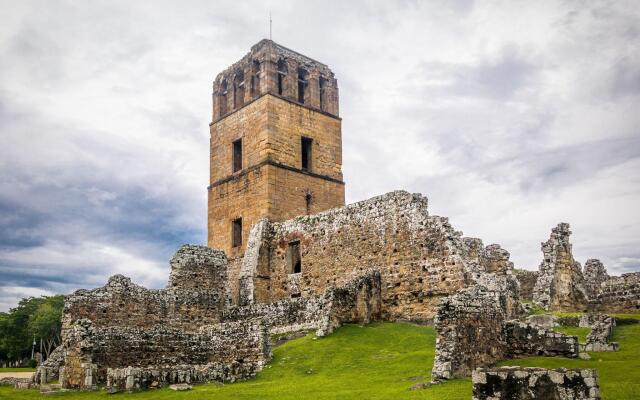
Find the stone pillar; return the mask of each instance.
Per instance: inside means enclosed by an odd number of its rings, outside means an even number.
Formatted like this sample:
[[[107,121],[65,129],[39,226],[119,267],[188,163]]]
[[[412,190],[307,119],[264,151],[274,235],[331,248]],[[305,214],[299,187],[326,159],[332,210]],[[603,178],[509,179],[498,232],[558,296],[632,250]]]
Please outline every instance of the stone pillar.
[[[81,367],[84,371],[84,380],[83,389],[96,389],[97,385],[97,365],[92,363],[81,363]]]

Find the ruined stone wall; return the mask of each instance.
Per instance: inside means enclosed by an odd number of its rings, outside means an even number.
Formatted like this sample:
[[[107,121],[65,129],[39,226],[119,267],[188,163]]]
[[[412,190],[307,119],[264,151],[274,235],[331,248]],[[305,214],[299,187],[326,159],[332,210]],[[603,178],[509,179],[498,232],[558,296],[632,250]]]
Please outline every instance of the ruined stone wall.
[[[498,276],[486,274],[477,285],[472,286],[442,300],[439,306],[435,321],[437,334],[435,359],[432,371],[432,379],[448,379],[469,376],[475,368],[488,366],[502,359],[531,355],[537,355],[577,357],[579,349],[577,337],[554,332],[541,327],[509,319],[516,318],[522,315],[522,308],[517,306],[517,284],[512,276]]]
[[[510,254],[498,244],[494,244],[484,247],[482,240],[478,238],[463,237],[462,240],[462,254],[466,264],[466,268],[472,279],[477,280],[482,273],[490,273],[498,275],[513,274],[513,263],[509,260]]]
[[[124,368],[129,367],[152,368],[163,367],[167,369],[183,365],[197,366],[208,371],[206,376],[221,380],[241,379],[255,375],[270,358],[268,327],[261,319],[241,321],[202,326],[195,332],[187,332],[182,329],[166,326],[143,327],[123,326],[99,327],[86,320],[75,321],[71,328],[74,333],[65,337],[66,357],[64,371],[64,386],[68,388],[86,388],[85,380],[87,365],[95,365],[95,383],[106,383],[108,368]]]
[[[596,312],[617,313],[640,313],[640,273],[628,273],[618,277],[613,277],[603,282],[600,286],[600,292],[595,299],[590,302],[590,308]]]
[[[536,400],[540,399],[549,400],[599,400],[600,396],[598,375],[596,369],[554,369],[511,367],[502,367],[500,368],[480,368],[474,371],[472,376],[473,386],[473,400]]]
[[[572,358],[577,357],[579,352],[579,344],[576,336],[569,336],[562,333],[555,332],[551,329],[546,329],[540,326],[517,321],[507,321],[504,325],[504,332],[506,341],[508,345],[507,353],[509,358],[515,358],[523,356],[535,355],[542,356],[562,356]]]
[[[231,302],[232,305],[238,305],[240,296],[239,291],[240,285],[239,287],[240,273],[243,262],[243,257],[238,257],[233,259],[229,259],[228,264],[228,281],[227,283],[230,294]]]
[[[587,294],[584,288],[584,281],[580,265],[573,259],[569,237],[571,233],[569,229],[569,224],[561,223],[553,229],[550,237],[547,242],[542,243],[543,260],[540,265],[538,278],[533,293],[533,302],[546,310],[563,311],[584,311],[587,306]]]
[[[367,271],[366,273],[348,282],[342,287],[329,289],[321,296],[301,297],[286,299],[271,303],[254,303],[247,305],[231,307],[224,315],[224,321],[239,321],[259,317],[265,320],[270,328],[270,333],[286,333],[304,330],[316,330],[317,336],[325,336],[344,323],[359,323],[364,324],[381,319],[381,279],[378,271]]]
[[[63,332],[74,321],[87,318],[97,327],[123,326],[146,327],[161,325],[195,331],[199,326],[218,322],[224,309],[229,306],[229,297],[226,286],[227,281],[226,258],[222,252],[202,246],[185,245],[178,250],[171,261],[171,272],[168,289],[152,290],[132,283],[130,279],[120,275],[112,276],[104,287],[92,290],[79,290],[66,298],[63,316]]]
[[[256,372],[253,365],[245,363],[236,362],[229,365],[223,364],[192,365],[158,366],[141,368],[137,367],[111,368],[107,369],[107,379],[106,388],[108,393],[114,393],[125,390],[130,392],[148,389],[153,389],[173,384],[188,384],[217,381],[234,382],[239,379],[246,379],[254,376]]]
[[[587,338],[585,345],[585,351],[618,351],[618,342],[610,342],[613,334],[613,329],[616,325],[615,318],[607,315],[599,315],[595,317],[591,327],[592,329]]]
[[[329,333],[338,327],[345,323],[361,323],[366,324],[376,320],[380,320],[382,315],[382,299],[381,278],[379,270],[367,271],[367,273],[349,282],[345,286],[333,289],[330,289],[328,298],[330,299],[329,323],[329,327],[323,329]]]
[[[584,266],[583,273],[585,283],[584,285],[587,295],[590,299],[596,298],[600,291],[600,287],[602,283],[610,278],[605,267],[601,261],[597,259],[588,259]]]
[[[104,287],[92,290],[80,290],[65,299],[61,350],[63,357],[60,380],[65,388],[90,388],[106,381],[108,368],[116,370],[134,367],[146,371],[161,370],[169,374],[167,379],[185,369],[197,369],[201,377],[209,379],[232,380],[253,376],[270,357],[268,327],[261,318],[219,323],[231,304],[227,284],[227,259],[223,252],[202,246],[185,245],[180,248],[170,262],[171,270],[167,289],[150,290],[132,283],[130,279],[120,275],[112,276]],[[122,375],[115,371],[114,379]],[[175,367],[175,372],[166,372]],[[121,382],[113,384],[119,388]],[[136,378],[126,377],[129,381]]]
[[[241,321],[250,318],[255,318],[259,317],[264,318],[268,325],[271,334],[276,334],[300,331],[303,330],[316,330],[325,323],[328,318],[328,313],[327,302],[324,296],[315,296],[307,298],[298,298],[281,300],[273,303],[259,303],[243,306],[232,306],[224,316],[225,321]]]
[[[518,281],[520,286],[520,295],[522,300],[533,300],[533,291],[537,280],[539,275],[538,271],[534,271],[522,270],[518,269],[514,270],[514,274]]]
[[[448,379],[469,376],[475,368],[490,365],[507,357],[507,346],[503,329],[505,318],[506,301],[503,295],[497,292],[489,291],[483,286],[476,285],[460,291],[455,295],[443,299],[439,306],[435,321],[435,325],[438,336],[436,342],[436,351],[432,374],[432,379]]]
[[[369,269],[380,270],[382,282],[382,307],[383,317],[390,320],[401,319],[428,320],[432,318],[439,298],[453,293],[466,285],[466,279],[460,234],[452,229],[447,219],[428,215],[426,198],[421,195],[398,191],[340,208],[279,223],[264,222],[261,226],[263,233],[249,237],[248,249],[240,276],[240,302],[270,303],[295,296],[309,297],[323,294],[327,289],[340,286]],[[299,241],[301,256],[301,273],[292,273],[288,257],[288,245]]]

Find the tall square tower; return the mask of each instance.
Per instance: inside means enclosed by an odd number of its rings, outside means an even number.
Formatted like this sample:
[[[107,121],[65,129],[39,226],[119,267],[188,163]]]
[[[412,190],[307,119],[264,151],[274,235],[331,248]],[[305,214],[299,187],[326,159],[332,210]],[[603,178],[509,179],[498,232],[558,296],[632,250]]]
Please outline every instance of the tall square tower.
[[[341,121],[338,110],[338,86],[333,73],[326,65],[281,46],[270,40],[264,39],[252,47],[247,55],[217,76],[213,85],[213,118],[210,127],[210,184],[208,188],[208,246],[224,250],[231,260],[242,257],[250,229],[261,217],[279,221],[344,205],[345,193],[342,171]]]

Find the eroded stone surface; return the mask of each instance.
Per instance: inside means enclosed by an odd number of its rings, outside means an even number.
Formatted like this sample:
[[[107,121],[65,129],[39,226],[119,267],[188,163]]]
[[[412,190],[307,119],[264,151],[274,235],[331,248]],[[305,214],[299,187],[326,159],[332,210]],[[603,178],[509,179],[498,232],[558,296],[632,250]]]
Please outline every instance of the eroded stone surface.
[[[529,300],[529,301],[533,299],[533,293],[535,285],[539,275],[538,271],[518,270],[514,270],[514,274],[518,281],[520,285],[520,294],[522,300]]]
[[[510,367],[502,367],[500,368],[480,368],[475,370],[472,375],[473,387],[473,400],[541,400],[600,400],[600,395],[598,375],[596,369],[553,369]]]
[[[433,379],[448,379],[469,376],[475,368],[488,366],[502,359],[533,355],[578,357],[579,348],[577,337],[570,336],[534,325],[510,319],[521,316],[519,308],[508,306],[515,303],[517,292],[504,289],[511,286],[518,287],[516,283],[512,285],[496,285],[491,290],[479,284],[460,291],[456,294],[444,299],[439,306],[435,321],[435,325],[437,333],[435,358],[432,373]],[[512,281],[516,279],[508,276]]]
[[[598,352],[601,351],[617,351],[619,346],[617,342],[610,342],[613,333],[613,329],[616,325],[615,320],[613,317],[606,315],[596,315],[591,325],[591,331],[588,335],[585,345],[585,350]]]
[[[263,221],[254,226],[247,245],[247,251],[240,277],[240,304],[271,303],[297,296],[306,298],[321,295],[329,288],[339,287],[369,269],[379,270],[382,281],[382,317],[389,320],[431,321],[439,299],[475,282],[482,273],[509,274],[513,267],[505,250],[496,245],[486,246],[473,250],[461,239],[461,233],[454,230],[446,218],[428,215],[427,200],[423,195],[397,191],[354,204],[313,215],[305,216],[279,223]],[[293,273],[288,259],[289,245],[299,243],[302,261],[301,273]]]
[[[623,274],[621,277],[611,277],[600,284],[600,293],[590,302],[590,308],[595,312],[618,313],[640,313],[640,272]]]
[[[533,293],[533,302],[546,310],[567,311],[585,310],[587,306],[587,294],[585,288],[580,264],[574,260],[569,239],[571,232],[567,223],[560,223],[557,227],[553,228],[550,238],[542,244],[543,259],[539,269],[539,275]]]

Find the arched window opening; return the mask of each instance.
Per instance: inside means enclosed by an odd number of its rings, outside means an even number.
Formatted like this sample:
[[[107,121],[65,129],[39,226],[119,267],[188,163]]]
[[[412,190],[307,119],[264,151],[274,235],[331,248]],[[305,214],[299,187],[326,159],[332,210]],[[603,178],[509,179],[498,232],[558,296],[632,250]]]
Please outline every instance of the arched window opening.
[[[252,98],[257,97],[260,93],[260,63],[258,60],[254,60],[252,64],[251,88],[250,94]]]
[[[244,103],[244,75],[243,71],[238,71],[235,76],[234,81],[234,108],[240,108]]]
[[[226,114],[227,110],[227,104],[228,84],[226,80],[226,79],[221,82],[220,86],[219,97],[219,110],[220,116],[222,116]]]
[[[308,72],[303,68],[299,68],[298,71],[298,102],[303,103],[304,103],[305,99],[305,88],[306,90]]]
[[[319,105],[320,109],[324,111],[324,100],[325,94],[326,80],[324,77],[320,77],[319,80]]]
[[[279,59],[277,65],[277,91],[279,95],[283,95],[284,91],[284,80],[288,70],[286,63],[283,59]]]

